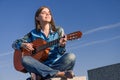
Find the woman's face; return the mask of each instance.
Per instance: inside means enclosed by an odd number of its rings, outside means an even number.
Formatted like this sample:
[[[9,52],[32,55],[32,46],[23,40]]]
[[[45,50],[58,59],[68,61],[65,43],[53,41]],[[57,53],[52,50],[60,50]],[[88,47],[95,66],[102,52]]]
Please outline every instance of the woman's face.
[[[51,22],[51,17],[52,19],[51,14],[48,8],[44,8],[40,13],[38,17],[35,18],[41,23],[44,22],[49,22],[47,23]]]

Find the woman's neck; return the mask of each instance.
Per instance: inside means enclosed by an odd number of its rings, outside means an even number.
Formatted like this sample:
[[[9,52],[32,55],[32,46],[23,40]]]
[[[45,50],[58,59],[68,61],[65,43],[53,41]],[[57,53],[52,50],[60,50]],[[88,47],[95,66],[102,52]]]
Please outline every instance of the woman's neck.
[[[50,30],[50,25],[48,24],[43,24],[45,25],[40,25],[42,26],[42,30],[45,31],[45,32]]]
[[[40,25],[42,26],[42,30],[46,36],[47,37],[48,37],[50,28],[50,25],[48,24],[44,24],[46,25]]]

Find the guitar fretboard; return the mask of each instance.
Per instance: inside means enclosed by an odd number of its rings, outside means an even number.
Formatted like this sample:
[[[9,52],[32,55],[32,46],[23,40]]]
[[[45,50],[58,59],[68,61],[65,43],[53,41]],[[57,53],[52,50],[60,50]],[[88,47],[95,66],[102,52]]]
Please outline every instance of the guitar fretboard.
[[[56,39],[56,40],[51,41],[46,44],[43,45],[38,47],[36,50],[39,51],[43,50],[54,45],[58,44],[60,39]]]

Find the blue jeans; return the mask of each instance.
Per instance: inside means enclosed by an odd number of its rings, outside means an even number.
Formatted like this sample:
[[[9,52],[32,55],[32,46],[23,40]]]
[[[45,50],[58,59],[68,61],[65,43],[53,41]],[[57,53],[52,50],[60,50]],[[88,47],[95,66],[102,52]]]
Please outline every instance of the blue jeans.
[[[31,72],[41,76],[45,78],[46,77],[54,77],[57,73],[59,71],[73,70],[73,69],[75,62],[76,57],[75,56],[73,53],[65,53],[62,57],[53,64],[51,66],[47,66],[44,64],[35,59],[30,56],[24,56],[22,59],[22,64],[25,68],[27,71],[31,73]]]

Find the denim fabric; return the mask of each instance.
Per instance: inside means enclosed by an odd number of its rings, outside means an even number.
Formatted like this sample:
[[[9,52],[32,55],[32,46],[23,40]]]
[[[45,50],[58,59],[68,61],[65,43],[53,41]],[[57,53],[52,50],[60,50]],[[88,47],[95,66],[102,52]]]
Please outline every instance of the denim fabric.
[[[24,56],[22,59],[22,63],[26,70],[31,73],[32,72],[45,78],[47,77],[51,78],[49,77],[54,77],[57,72],[60,71],[72,70],[74,66],[75,62],[75,55],[72,53],[66,53],[62,56],[60,57],[62,58],[60,58],[54,63],[50,66],[48,66],[31,57],[32,56]]]
[[[56,70],[63,71],[69,70],[73,70],[73,68],[75,64],[76,56],[72,53],[65,53],[63,56],[50,66],[52,68]]]

